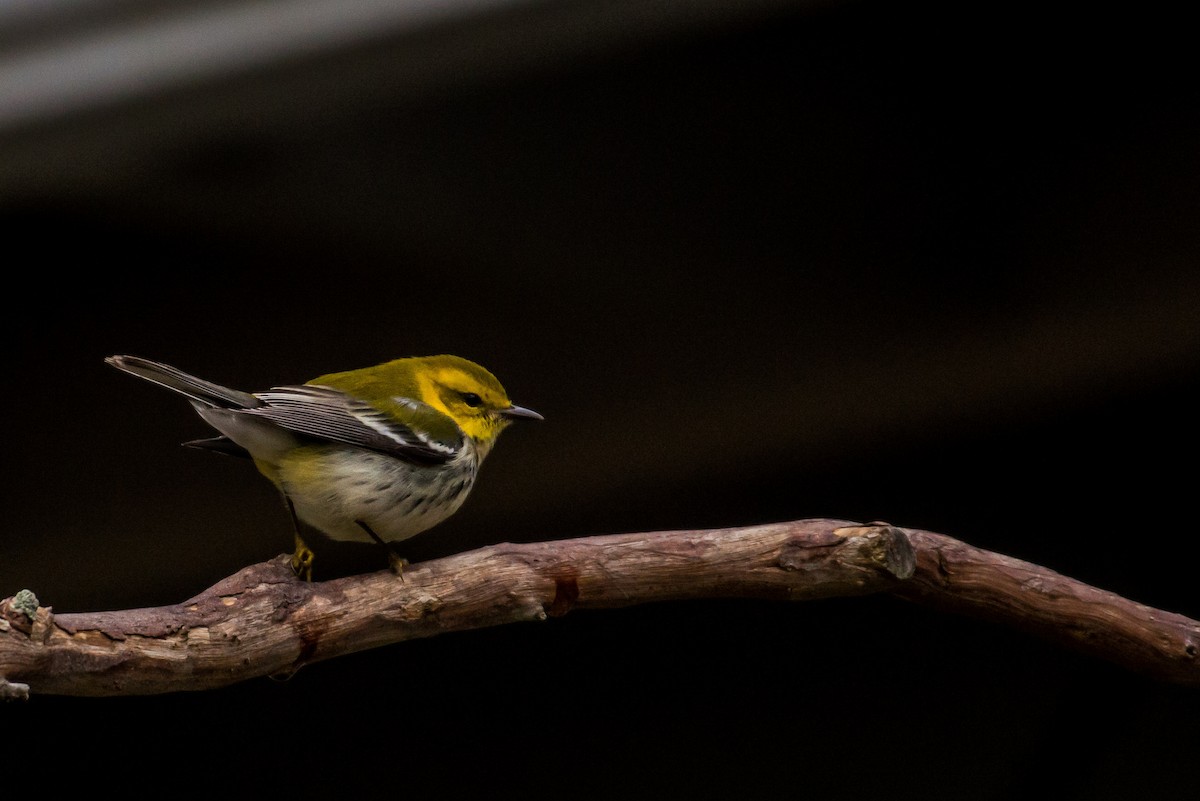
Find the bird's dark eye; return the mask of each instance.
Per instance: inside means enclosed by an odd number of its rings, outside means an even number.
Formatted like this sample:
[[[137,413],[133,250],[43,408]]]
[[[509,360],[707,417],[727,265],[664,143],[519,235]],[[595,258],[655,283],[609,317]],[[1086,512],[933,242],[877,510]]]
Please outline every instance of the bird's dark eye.
[[[462,392],[460,395],[464,403],[471,407],[477,407],[481,406],[483,402],[481,397],[477,394],[469,392]]]

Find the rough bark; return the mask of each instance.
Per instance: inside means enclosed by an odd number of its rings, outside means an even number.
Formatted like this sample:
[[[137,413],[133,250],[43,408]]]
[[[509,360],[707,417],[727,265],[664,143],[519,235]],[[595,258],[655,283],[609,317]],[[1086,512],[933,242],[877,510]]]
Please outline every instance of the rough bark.
[[[285,556],[246,568],[180,605],[112,612],[56,614],[24,592],[0,602],[0,697],[21,698],[32,692],[86,696],[148,694],[214,688],[256,677],[291,673],[303,666],[354,652],[441,633],[560,616],[575,608],[607,608],[699,598],[754,598],[787,601],[884,593],[1017,627],[1163,680],[1200,685],[1200,623],[1183,616],[1152,609],[1028,563],[971,547],[942,535],[886,525],[817,519],[743,528],[625,534],[528,544],[501,544],[407,567],[400,577],[389,570],[310,584],[293,577]]]
[[[909,528],[907,534],[917,556],[917,567],[911,580],[896,590],[896,594],[922,604],[1007,625],[1165,681],[1200,686],[1200,621],[1140,604],[1037,565],[973,547],[948,536]]]

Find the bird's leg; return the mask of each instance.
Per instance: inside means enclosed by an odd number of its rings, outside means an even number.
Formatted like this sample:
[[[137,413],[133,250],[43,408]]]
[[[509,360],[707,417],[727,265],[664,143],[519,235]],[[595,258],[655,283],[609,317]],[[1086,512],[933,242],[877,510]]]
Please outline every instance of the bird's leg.
[[[307,582],[312,582],[314,553],[307,545],[297,531],[294,536],[295,550],[290,560],[290,564],[296,576]]]
[[[403,569],[409,564],[408,560],[399,555],[394,544],[383,541],[370,527],[367,523],[361,520],[355,520],[356,524],[360,526],[376,543],[387,549],[388,559],[389,565],[392,571],[402,578],[403,576]]]
[[[294,574],[302,580],[308,582],[312,582],[314,553],[304,541],[300,533],[300,524],[295,512],[294,506],[289,497],[285,496],[285,501],[293,523],[295,550],[290,560],[290,564]]]

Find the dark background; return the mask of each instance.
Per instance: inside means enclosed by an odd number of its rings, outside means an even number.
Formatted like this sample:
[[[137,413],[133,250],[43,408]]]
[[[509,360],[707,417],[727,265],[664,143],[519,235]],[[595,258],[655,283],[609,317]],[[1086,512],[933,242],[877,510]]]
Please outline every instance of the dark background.
[[[969,12],[946,4],[852,2],[459,4],[443,18],[392,21],[331,43],[255,49],[256,61],[222,60],[221,36],[197,36],[220,70],[183,46],[153,46],[166,6],[144,2],[0,18],[0,200],[4,247],[4,525],[0,531],[0,596],[28,587],[59,613],[178,603],[244,566],[290,549],[289,524],[270,486],[244,464],[176,446],[208,432],[182,400],[102,365],[108,353],[138,353],[248,391],[407,355],[452,352],[481,362],[547,421],[507,432],[463,511],[412,546],[414,560],[500,542],[827,517],[922,527],[1033,562],[1164,610],[1200,617],[1195,561],[1195,400],[1200,378],[1200,109],[1190,28],[1149,6],[1106,19],[1017,2]],[[78,699],[43,696],[0,708],[0,719],[43,780],[66,790],[132,781],[234,797],[265,792],[389,796],[655,797],[1012,798],[1038,786],[1065,799],[1194,798],[1200,697],[1004,629],[882,597],[800,604],[718,601],[638,607],[401,644],[305,668],[289,681],[255,680],[221,690],[146,698]],[[88,48],[129,35],[126,84],[87,81],[124,61]],[[221,20],[232,7],[196,2],[175,7]],[[281,32],[301,4],[275,3]],[[232,14],[222,30],[234,42],[243,22]]]

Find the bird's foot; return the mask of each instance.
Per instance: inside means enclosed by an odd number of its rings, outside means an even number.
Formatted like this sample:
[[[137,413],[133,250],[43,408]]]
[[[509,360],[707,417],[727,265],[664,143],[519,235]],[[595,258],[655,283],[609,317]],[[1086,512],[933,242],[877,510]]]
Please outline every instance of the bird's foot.
[[[390,570],[403,580],[403,574],[404,568],[410,564],[409,560],[405,559],[389,549],[388,554],[388,561]]]
[[[312,582],[313,568],[314,552],[297,537],[297,547],[291,558],[290,563],[292,570],[297,577],[306,582]]]

